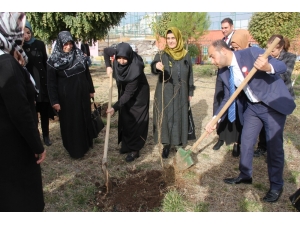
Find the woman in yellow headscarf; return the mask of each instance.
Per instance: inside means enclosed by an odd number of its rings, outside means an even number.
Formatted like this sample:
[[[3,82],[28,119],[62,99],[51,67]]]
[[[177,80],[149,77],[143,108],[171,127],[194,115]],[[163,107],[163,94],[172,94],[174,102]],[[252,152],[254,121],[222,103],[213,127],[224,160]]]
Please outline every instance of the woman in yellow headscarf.
[[[189,102],[193,95],[194,90],[193,71],[190,54],[185,50],[181,33],[179,29],[175,27],[170,27],[166,32],[165,36],[166,40],[166,46],[164,51],[157,53],[151,64],[151,69],[152,73],[159,76],[155,91],[153,107],[153,131],[155,144],[159,142],[159,137],[161,142],[164,146],[162,154],[162,158],[167,158],[172,146],[186,146],[188,139],[188,116]],[[162,124],[160,122],[162,118]],[[161,131],[159,136],[159,130]]]

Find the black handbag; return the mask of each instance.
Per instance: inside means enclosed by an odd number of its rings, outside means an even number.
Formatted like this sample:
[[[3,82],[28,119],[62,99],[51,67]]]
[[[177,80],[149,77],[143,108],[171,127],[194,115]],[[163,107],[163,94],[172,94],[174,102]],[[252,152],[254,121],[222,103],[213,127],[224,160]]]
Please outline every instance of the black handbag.
[[[299,211],[300,211],[300,187],[296,192],[289,197],[290,200],[293,206]]]
[[[188,116],[188,140],[192,140],[196,139],[195,131],[195,127],[192,114],[191,108],[189,105]]]
[[[101,118],[101,107],[97,107],[94,101],[94,109],[91,114],[92,128],[92,136],[93,138],[97,138],[100,132],[104,127],[104,124]]]

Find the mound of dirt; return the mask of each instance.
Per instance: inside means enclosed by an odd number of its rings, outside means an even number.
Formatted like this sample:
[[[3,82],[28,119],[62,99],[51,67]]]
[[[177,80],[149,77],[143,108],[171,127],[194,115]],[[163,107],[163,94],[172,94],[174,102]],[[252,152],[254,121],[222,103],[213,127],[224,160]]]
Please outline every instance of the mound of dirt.
[[[112,185],[112,189],[107,193],[107,189],[105,185],[101,186],[99,182],[96,182],[95,184],[99,192],[96,192],[95,199],[93,203],[100,211],[107,212],[142,212],[153,211],[159,208],[166,192],[171,185],[175,183],[174,175],[174,171],[173,167],[169,167],[163,171],[156,170],[144,171],[133,170],[129,171],[130,176],[125,179],[119,180],[114,178],[110,178]]]

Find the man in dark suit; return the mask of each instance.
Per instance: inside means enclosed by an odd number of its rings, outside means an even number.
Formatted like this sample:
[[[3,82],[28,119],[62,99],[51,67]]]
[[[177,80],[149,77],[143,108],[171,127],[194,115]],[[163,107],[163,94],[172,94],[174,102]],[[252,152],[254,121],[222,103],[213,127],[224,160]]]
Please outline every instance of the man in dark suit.
[[[252,78],[237,97],[235,102],[238,109],[238,117],[243,127],[241,138],[241,153],[239,167],[240,173],[237,177],[224,179],[224,182],[229,184],[252,183],[252,173],[253,149],[260,131],[263,126],[265,127],[267,143],[267,159],[270,188],[263,200],[267,202],[274,202],[278,200],[283,190],[283,171],[284,165],[283,132],[287,115],[292,113],[296,106],[292,97],[279,75],[287,70],[285,63],[270,56],[266,59],[261,56],[265,51],[260,48],[249,48],[242,50],[232,52],[223,40],[217,40],[212,43],[208,50],[208,52],[213,64],[219,68],[219,74],[224,84],[224,98],[215,115],[221,110],[230,97],[229,90],[230,85],[229,80],[231,72],[234,77],[234,83],[235,87],[239,86],[247,74],[241,71],[250,71],[254,65],[257,71]],[[212,119],[206,126],[206,130],[209,134],[216,128],[216,124],[212,125]],[[222,119],[227,116],[223,115]]]
[[[226,142],[227,144],[232,141],[232,134],[234,137],[236,130],[232,127],[236,125],[231,124],[228,120],[224,120],[218,124],[217,133],[219,136],[217,143],[213,146],[213,150],[219,150],[222,145]],[[222,40],[231,48],[231,39],[234,32],[234,28],[232,19],[230,18],[224,18],[221,22],[221,30],[224,36]],[[223,85],[222,81],[219,76],[217,76],[215,88],[214,100],[213,105],[213,113],[216,113],[215,112],[223,98],[224,94]],[[237,145],[234,145],[234,149],[235,148],[233,152],[237,152],[239,153],[235,156],[239,156],[239,154],[240,149],[237,149],[241,146]],[[233,140],[236,141],[238,140]]]
[[[224,18],[221,22],[221,29],[224,36],[223,39],[230,48],[231,48],[231,39],[234,32],[234,28],[233,21],[231,18]]]

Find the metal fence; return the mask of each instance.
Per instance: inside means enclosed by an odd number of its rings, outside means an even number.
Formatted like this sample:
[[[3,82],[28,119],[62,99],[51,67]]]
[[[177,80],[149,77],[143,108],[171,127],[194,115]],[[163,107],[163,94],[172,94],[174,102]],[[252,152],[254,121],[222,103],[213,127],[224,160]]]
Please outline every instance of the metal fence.
[[[163,12],[127,12],[125,17],[121,21],[119,25],[110,30],[109,35],[110,38],[116,38],[129,37],[133,39],[143,39],[147,37],[153,37],[153,33],[150,26],[152,22],[156,20]],[[234,24],[235,29],[248,29],[248,24],[254,12],[209,12],[208,14],[210,19],[211,25],[209,30],[221,30],[221,22],[224,18],[228,17],[232,19]]]

